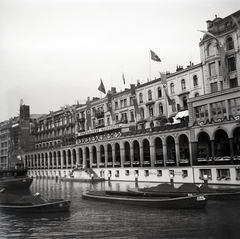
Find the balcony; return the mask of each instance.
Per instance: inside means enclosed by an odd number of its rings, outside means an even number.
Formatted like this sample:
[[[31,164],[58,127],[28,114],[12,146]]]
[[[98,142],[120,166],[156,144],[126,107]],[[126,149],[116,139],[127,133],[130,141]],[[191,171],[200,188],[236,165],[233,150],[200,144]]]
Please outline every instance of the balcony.
[[[96,111],[95,113],[95,117],[98,118],[103,118],[104,116],[104,112],[99,110],[100,111]]]

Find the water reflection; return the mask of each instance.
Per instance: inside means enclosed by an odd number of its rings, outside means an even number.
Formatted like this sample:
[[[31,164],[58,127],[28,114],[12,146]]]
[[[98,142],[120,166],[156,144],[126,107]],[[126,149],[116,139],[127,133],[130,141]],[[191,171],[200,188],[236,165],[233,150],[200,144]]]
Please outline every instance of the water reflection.
[[[84,190],[126,190],[131,187],[135,187],[135,182],[106,182],[92,183],[66,182],[43,179],[34,179],[33,183],[28,193],[34,194],[38,192],[45,198],[61,198],[71,200],[71,209],[69,213],[44,215],[22,215],[6,214],[0,213],[0,221],[1,225],[0,238],[105,238],[205,238],[234,238],[240,238],[239,227],[240,201],[210,201],[205,210],[163,210],[151,208],[145,208],[101,202],[82,200],[81,195]],[[139,183],[138,187],[155,186],[158,184]]]

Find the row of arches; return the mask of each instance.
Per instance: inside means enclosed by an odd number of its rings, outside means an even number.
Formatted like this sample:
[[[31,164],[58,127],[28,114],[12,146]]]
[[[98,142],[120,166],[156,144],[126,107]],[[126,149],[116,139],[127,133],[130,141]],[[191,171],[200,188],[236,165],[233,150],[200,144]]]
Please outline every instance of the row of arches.
[[[73,168],[79,165],[83,165],[83,167],[132,167],[136,166],[140,167],[169,166],[194,165],[201,164],[210,160],[223,163],[226,161],[231,162],[238,162],[240,159],[240,128],[237,128],[233,134],[233,138],[229,138],[227,132],[221,129],[215,132],[215,138],[211,139],[212,136],[203,131],[198,134],[198,142],[191,143],[187,135],[185,134],[162,136],[157,136],[143,139],[139,138],[127,140],[120,140],[113,142],[92,145],[74,146],[76,147],[50,151],[34,153],[25,156],[25,160],[28,167],[33,169],[46,168]]]

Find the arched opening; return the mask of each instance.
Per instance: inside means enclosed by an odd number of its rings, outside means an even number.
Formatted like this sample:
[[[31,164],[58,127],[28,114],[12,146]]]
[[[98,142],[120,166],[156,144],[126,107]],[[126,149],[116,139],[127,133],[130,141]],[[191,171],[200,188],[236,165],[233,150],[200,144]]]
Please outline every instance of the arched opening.
[[[52,152],[50,152],[49,155],[49,168],[52,168],[53,165],[51,164],[53,164],[52,159],[53,161]]]
[[[108,166],[112,166],[113,162],[112,153],[112,148],[111,144],[108,144],[107,147],[108,161]]]
[[[72,167],[71,156],[71,151],[69,150],[68,149],[67,154],[68,159],[67,162],[68,168],[71,168]]]
[[[85,148],[86,159],[86,163],[85,167],[90,168],[90,152],[88,147]]]
[[[115,155],[116,159],[115,166],[120,166],[121,164],[121,160],[120,147],[119,143],[115,143]]]
[[[83,165],[83,152],[82,148],[77,149],[79,150],[79,166],[82,167]]]
[[[74,148],[72,152],[73,162],[73,166],[76,166],[77,162],[76,154],[76,150]]]
[[[56,168],[57,164],[57,155],[55,151],[53,153],[53,168]]]
[[[158,165],[163,165],[164,161],[163,154],[163,146],[162,141],[158,136],[155,140],[155,164]]]
[[[133,166],[139,166],[140,164],[140,149],[139,142],[136,140],[134,140],[133,143]]]
[[[172,136],[168,136],[167,139],[167,156],[166,165],[169,166],[176,166],[176,156],[175,145],[175,141],[173,137]]]
[[[197,158],[198,164],[205,164],[212,161],[211,156],[212,156],[211,151],[211,147],[210,138],[208,134],[204,132],[203,132],[199,134],[197,148]]]
[[[180,135],[179,140],[180,155],[180,159],[179,164],[182,165],[189,165],[190,161],[189,145],[189,141],[187,136],[185,135]]]
[[[146,166],[151,166],[150,155],[150,145],[148,140],[146,139],[144,139],[143,142],[143,165]]]
[[[93,161],[92,166],[95,167],[97,166],[97,150],[95,146],[92,147],[93,155]]]
[[[67,151],[63,150],[63,168],[66,168],[67,163],[66,156],[66,152]]]
[[[60,151],[57,152],[58,162],[58,168],[61,168],[61,155]]]
[[[233,159],[235,164],[239,164],[240,162],[240,127],[239,127],[235,129],[233,135]]]
[[[100,145],[100,166],[105,166],[105,150],[103,145]]]
[[[125,154],[124,165],[129,166],[131,164],[130,159],[130,145],[127,141],[125,142],[124,143],[124,148]]]

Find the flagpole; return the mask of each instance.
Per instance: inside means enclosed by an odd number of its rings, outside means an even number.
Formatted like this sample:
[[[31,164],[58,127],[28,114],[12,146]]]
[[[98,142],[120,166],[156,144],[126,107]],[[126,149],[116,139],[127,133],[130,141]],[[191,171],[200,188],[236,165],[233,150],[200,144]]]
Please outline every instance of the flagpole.
[[[150,47],[149,49],[149,72],[150,82],[151,80],[151,58]]]

